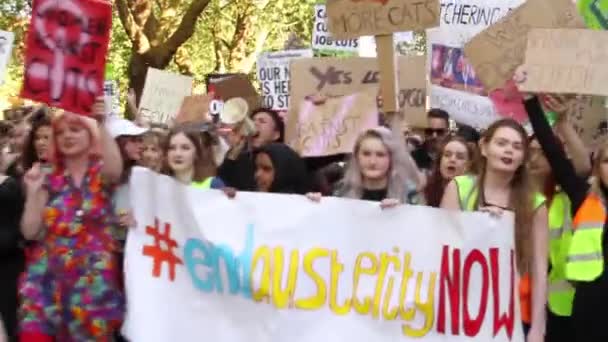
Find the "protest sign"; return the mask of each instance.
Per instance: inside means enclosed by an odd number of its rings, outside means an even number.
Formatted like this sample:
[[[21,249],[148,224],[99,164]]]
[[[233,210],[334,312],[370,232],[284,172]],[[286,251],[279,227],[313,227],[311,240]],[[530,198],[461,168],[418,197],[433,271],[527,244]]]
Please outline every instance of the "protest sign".
[[[247,75],[243,74],[212,74],[207,76],[207,91],[214,94],[214,100],[211,101],[210,106],[210,113],[213,115],[219,115],[223,106],[224,102],[232,98],[239,97],[245,99],[248,104],[250,111],[261,106],[261,98],[250,81]]]
[[[104,76],[106,57],[112,24],[112,12],[111,3],[97,0],[33,0],[32,13],[26,44],[24,80],[21,97],[44,103],[73,112],[86,115],[90,114],[97,97],[103,94]]]
[[[291,147],[304,157],[316,157],[333,155],[352,152],[356,140],[361,132],[378,126],[379,120],[377,104],[377,89],[368,89],[349,95],[327,98],[321,103],[314,103],[310,98],[300,102],[298,108],[298,118],[296,134],[291,141],[287,140]]]
[[[608,134],[608,110],[606,107],[605,98],[597,96],[582,96],[579,98],[569,102],[568,111],[570,122],[580,137],[587,146],[593,148],[597,147],[601,142],[605,141]]]
[[[183,99],[183,103],[175,120],[176,123],[198,123],[205,122],[210,120],[209,115],[209,105],[212,98],[210,95],[195,95],[193,96],[188,96]]]
[[[112,80],[106,80],[104,83],[104,99],[105,111],[108,116],[117,116],[120,110],[119,95],[119,90],[117,82]]]
[[[358,55],[361,57],[377,57],[377,51],[376,44],[374,36],[363,36],[359,38],[359,42]],[[414,41],[414,36],[413,32],[409,31],[410,32],[398,32],[393,35],[393,44],[396,52],[398,46],[403,43],[412,44]]]
[[[279,110],[287,110],[289,107],[289,91],[290,69],[290,62],[294,59],[313,56],[312,50],[307,49],[303,50],[293,50],[261,54],[257,62],[257,74],[261,87],[264,107]]]
[[[462,1],[448,0],[441,0],[441,6],[440,27],[427,30],[427,51],[429,51],[430,98],[432,107],[446,110],[456,122],[467,124],[477,128],[484,128],[500,117],[471,64],[467,60],[463,53],[463,46],[473,37],[487,27],[492,25],[523,2],[523,0],[466,0]]]
[[[327,0],[328,25],[332,36],[338,39],[351,39],[367,35],[381,35],[404,31],[421,30],[439,25],[439,19],[440,7],[439,0],[390,0],[372,1],[350,0]]]
[[[315,13],[315,17],[312,38],[312,47],[314,50],[331,52],[333,51],[340,52],[356,52],[359,46],[358,38],[346,40],[335,40],[328,31],[327,22],[327,16],[326,5],[322,3],[315,5],[314,9]]]
[[[0,30],[0,85],[4,84],[5,72],[7,66],[11,56],[12,49],[14,38],[14,33]]]
[[[315,204],[303,196],[253,193],[242,193],[230,200],[221,191],[205,191],[182,185],[170,178],[142,168],[135,168],[129,180],[137,227],[129,231],[125,253],[125,281],[127,300],[126,320],[123,332],[130,341],[160,342],[171,341],[294,341],[298,342],[408,340],[427,342],[523,342],[514,261],[513,215],[505,214],[498,220],[483,213],[465,213],[418,206],[403,206],[383,211],[376,202],[326,198]],[[160,203],[157,198],[172,198]]]
[[[371,88],[378,91],[379,76],[378,61],[374,58],[367,58],[353,57],[351,58],[306,58],[293,61],[291,67],[292,79],[298,82],[291,82],[291,94],[290,99],[293,106],[289,109],[286,131],[286,138],[295,137],[296,133],[300,104],[306,97],[318,94],[329,97],[334,97],[348,95]],[[425,63],[425,56],[398,57],[399,69],[399,86],[398,99],[399,107],[405,112],[405,119],[410,126],[417,127],[426,127],[426,79],[424,67]]]
[[[144,119],[149,122],[167,124],[176,117],[183,101],[184,97],[192,95],[193,79],[190,77],[152,68],[148,68],[145,85],[140,103],[140,110]]]
[[[577,4],[579,11],[583,17],[587,27],[594,29],[604,30],[608,30],[608,0],[578,0]]]
[[[486,90],[491,91],[501,87],[514,76],[515,69],[523,63],[528,31],[533,28],[558,28],[562,27],[577,28],[583,28],[584,24],[571,0],[530,0],[511,12],[502,20],[483,31],[468,42],[465,46],[464,52],[466,56]]]
[[[528,42],[525,54],[525,62],[518,71],[518,86],[520,90],[534,92],[565,93],[608,96],[608,85],[606,81],[608,77],[608,31],[602,31],[578,29],[531,29],[528,34]]]

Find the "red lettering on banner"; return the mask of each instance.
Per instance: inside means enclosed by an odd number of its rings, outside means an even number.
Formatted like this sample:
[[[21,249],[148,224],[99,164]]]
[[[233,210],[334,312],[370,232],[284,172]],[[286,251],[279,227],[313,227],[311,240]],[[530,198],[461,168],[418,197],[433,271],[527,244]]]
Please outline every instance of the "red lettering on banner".
[[[476,336],[480,330],[485,317],[488,302],[489,276],[487,261],[483,254],[479,250],[475,249],[466,257],[463,270],[463,319],[464,331],[467,336],[472,337]],[[482,282],[480,304],[476,318],[471,318],[468,306],[469,300],[469,287],[471,280],[471,269],[476,262],[481,267],[482,273]]]
[[[491,275],[492,279],[493,307],[494,316],[493,331],[493,336],[497,336],[503,326],[505,329],[508,337],[511,339],[513,334],[514,322],[514,256],[513,250],[510,251],[510,289],[508,313],[500,313],[500,297],[499,288],[500,281],[498,271],[499,273],[499,263],[498,256],[500,251],[496,248],[491,248],[490,251]]]
[[[103,93],[103,87],[106,57],[110,36],[112,12],[111,3],[97,0],[34,0],[26,46],[24,80],[21,96],[56,107],[80,114],[89,115],[97,97]]]
[[[440,333],[446,333],[446,311],[446,296],[445,292],[447,282],[447,291],[449,292],[450,310],[451,325],[452,329],[452,334],[459,335],[459,325],[460,289],[460,269],[461,265],[460,260],[460,249],[454,249],[452,263],[452,272],[450,272],[450,251],[449,246],[443,246],[439,283],[440,281],[439,308],[437,330]]]
[[[489,248],[489,264],[486,255],[476,248],[467,254],[463,264],[461,264],[461,250],[457,248],[450,250],[449,246],[443,246],[439,279],[440,283],[437,322],[437,333],[459,336],[461,326],[460,319],[462,302],[462,326],[465,336],[474,337],[478,335],[484,322],[488,308],[488,297],[491,289],[493,298],[493,337],[497,336],[501,329],[504,328],[508,337],[512,339],[514,324],[514,283],[513,250],[510,251],[510,288],[508,312],[501,312],[500,299],[500,279],[499,248]],[[469,310],[469,303],[470,285],[479,279],[471,279],[472,269],[477,264],[481,270],[481,290],[478,311],[473,317]],[[449,323],[447,316],[448,309],[449,313]],[[448,333],[448,324],[451,328]]]

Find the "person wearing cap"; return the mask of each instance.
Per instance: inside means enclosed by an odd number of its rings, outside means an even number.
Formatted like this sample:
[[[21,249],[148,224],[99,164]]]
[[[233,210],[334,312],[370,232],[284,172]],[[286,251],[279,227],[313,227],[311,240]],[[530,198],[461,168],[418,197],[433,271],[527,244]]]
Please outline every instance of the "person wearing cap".
[[[121,175],[119,186],[115,191],[113,200],[115,213],[118,217],[121,228],[126,228],[132,225],[131,210],[128,181],[132,168],[140,163],[143,151],[142,136],[149,130],[138,126],[131,121],[117,117],[110,117],[106,122],[106,126],[111,136],[115,139],[120,150],[123,162],[123,171]],[[126,230],[120,229],[124,232]]]
[[[257,187],[254,176],[255,172],[255,164],[253,151],[273,142],[283,143],[284,139],[284,124],[278,112],[271,109],[261,108],[254,110],[248,115],[249,109],[246,101],[240,98],[229,99],[225,104],[220,115],[222,122],[238,122],[228,134],[227,139],[231,147],[218,171],[218,176],[229,186],[241,191],[255,191]]]

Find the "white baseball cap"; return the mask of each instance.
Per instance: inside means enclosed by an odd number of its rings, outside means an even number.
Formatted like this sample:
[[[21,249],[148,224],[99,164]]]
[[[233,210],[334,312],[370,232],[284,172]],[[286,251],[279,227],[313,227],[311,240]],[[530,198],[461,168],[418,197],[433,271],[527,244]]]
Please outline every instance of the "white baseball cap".
[[[146,133],[149,129],[138,126],[134,123],[132,121],[117,117],[109,117],[106,121],[106,127],[113,138],[116,138],[122,136],[138,136]]]

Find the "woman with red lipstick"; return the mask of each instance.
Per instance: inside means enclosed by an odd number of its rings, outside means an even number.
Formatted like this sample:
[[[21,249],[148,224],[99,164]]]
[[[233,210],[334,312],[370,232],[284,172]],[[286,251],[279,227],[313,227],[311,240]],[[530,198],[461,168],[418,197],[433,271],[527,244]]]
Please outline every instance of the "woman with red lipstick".
[[[520,294],[522,318],[527,335],[527,342],[544,342],[546,319],[548,251],[548,222],[544,196],[533,190],[529,183],[527,169],[525,164],[529,151],[527,134],[521,125],[511,119],[504,119],[496,122],[489,127],[480,141],[481,155],[479,176],[468,175],[456,177],[448,185],[441,203],[442,208],[467,211],[486,211],[493,215],[502,215],[503,210],[515,213],[515,245],[517,268],[521,276],[520,287]]]
[[[445,188],[450,181],[455,177],[468,173],[473,169],[475,159],[476,149],[474,145],[466,142],[464,138],[457,136],[450,136],[443,142],[438,151],[440,157],[437,159],[429,177],[425,189],[426,204],[433,207],[439,207],[442,199]]]

